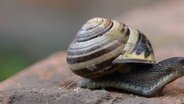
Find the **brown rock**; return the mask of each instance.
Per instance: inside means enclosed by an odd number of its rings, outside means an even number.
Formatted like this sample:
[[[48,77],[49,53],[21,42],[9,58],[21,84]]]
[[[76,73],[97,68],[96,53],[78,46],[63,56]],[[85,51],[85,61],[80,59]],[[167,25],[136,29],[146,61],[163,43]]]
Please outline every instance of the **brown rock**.
[[[74,104],[72,103],[79,104],[122,104],[164,104],[182,104],[184,101],[184,86],[183,88],[184,82],[183,77],[166,86],[162,92],[162,96],[158,97],[147,98],[135,95],[118,92],[114,92],[102,90],[96,90],[92,91],[85,89],[78,88],[75,83],[71,87],[66,88],[70,83],[76,79],[76,76],[72,73],[70,71],[67,66],[65,59],[65,53],[61,52],[53,55],[46,59],[26,69],[15,76],[5,81],[0,84],[0,102],[9,104],[13,103],[18,104],[22,104],[27,103],[25,104],[39,103],[43,104],[48,103],[52,103],[59,104],[57,103],[68,104]]]
[[[5,81],[0,84],[0,91],[5,90],[14,90],[20,88],[26,89],[29,88],[43,88],[58,87],[64,84],[69,83],[76,77],[68,68],[65,59],[65,53],[61,53],[55,54],[43,61],[36,63],[38,64],[33,65],[30,67],[21,72],[16,75]]]

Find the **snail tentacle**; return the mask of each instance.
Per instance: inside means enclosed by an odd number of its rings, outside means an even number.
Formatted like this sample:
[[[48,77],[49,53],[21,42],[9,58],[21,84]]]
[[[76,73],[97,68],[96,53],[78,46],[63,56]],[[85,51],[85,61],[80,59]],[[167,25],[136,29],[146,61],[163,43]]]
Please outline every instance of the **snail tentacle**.
[[[166,84],[184,75],[184,58],[180,57],[175,57],[173,58],[167,59],[162,61],[157,64],[151,65],[135,65],[135,67],[128,73],[121,73],[117,72],[107,76],[97,79],[94,80],[90,79],[84,79],[79,82],[79,86],[85,88],[95,89],[98,88],[115,88],[132,93],[144,96],[154,96],[158,94]]]

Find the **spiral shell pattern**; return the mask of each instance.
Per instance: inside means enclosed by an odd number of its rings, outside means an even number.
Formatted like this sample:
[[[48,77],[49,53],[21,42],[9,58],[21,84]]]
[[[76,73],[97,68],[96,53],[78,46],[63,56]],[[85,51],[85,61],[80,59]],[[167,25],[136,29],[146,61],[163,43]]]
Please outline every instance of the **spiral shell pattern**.
[[[140,32],[136,30],[129,28],[124,24],[118,21],[112,20],[110,20],[103,18],[96,17],[89,20],[84,24],[77,34],[75,38],[71,44],[70,45],[67,51],[67,61],[71,70],[78,75],[82,76],[83,77],[90,78],[92,79],[100,77],[118,70],[121,65],[119,63],[135,62],[142,63],[154,63],[154,56],[152,48],[150,43],[145,36]]]

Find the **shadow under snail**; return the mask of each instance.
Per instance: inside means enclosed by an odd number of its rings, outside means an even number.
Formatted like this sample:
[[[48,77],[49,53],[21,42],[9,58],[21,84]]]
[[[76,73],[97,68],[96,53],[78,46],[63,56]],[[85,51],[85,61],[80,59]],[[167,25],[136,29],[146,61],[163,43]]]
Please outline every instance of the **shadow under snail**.
[[[146,36],[141,32],[135,29],[133,29],[118,21],[114,20],[110,20],[103,18],[97,17],[89,20],[84,24],[77,34],[75,38],[70,45],[67,51],[67,61],[70,69],[76,74],[84,78],[80,80],[78,85],[83,88],[95,89],[100,88],[113,88],[132,93],[144,96],[154,96],[160,93],[163,87],[170,82],[184,75],[184,57],[175,57],[167,59],[157,63],[155,61],[154,54],[152,46]]]

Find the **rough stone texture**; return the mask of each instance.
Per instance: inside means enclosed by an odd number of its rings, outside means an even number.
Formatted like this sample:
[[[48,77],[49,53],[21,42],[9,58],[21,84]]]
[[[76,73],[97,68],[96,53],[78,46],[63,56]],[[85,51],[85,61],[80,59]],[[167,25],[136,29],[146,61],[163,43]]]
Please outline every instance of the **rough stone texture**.
[[[165,87],[161,93],[161,96],[148,98],[143,97],[131,94],[124,93],[100,90],[92,91],[85,89],[81,89],[76,87],[75,79],[77,78],[79,80],[77,76],[76,76],[68,69],[65,58],[65,52],[59,52],[42,61],[35,64],[14,76],[1,83],[0,84],[0,104],[32,104],[39,103],[43,104],[48,103],[59,104],[57,103],[66,104],[184,104],[184,77],[180,78],[169,84],[165,86]],[[184,34],[183,27],[184,27],[184,23],[182,19],[184,15],[184,1],[180,0],[175,1],[171,1],[167,3],[161,3],[150,7],[138,8],[135,10],[133,10],[124,15],[119,17],[122,21],[126,21],[130,26],[139,28],[139,29],[144,31],[149,34],[148,36],[151,40],[154,46],[156,58],[159,60],[174,56],[183,56],[184,50],[183,45],[184,47],[184,36],[180,34]],[[70,85],[74,81],[74,83]]]
[[[27,103],[25,104],[39,103],[43,104],[48,103],[59,104],[57,103],[66,104],[121,104],[175,104],[180,104],[184,103],[184,77],[181,78],[167,85],[163,90],[160,97],[147,98],[135,95],[118,92],[114,92],[102,90],[91,91],[86,89],[83,89],[76,87],[76,83],[73,83],[69,88],[68,86],[71,82],[75,80],[77,76],[70,72],[67,66],[65,59],[65,52],[61,52],[51,56],[47,59],[44,60],[28,68],[16,75],[0,84],[0,102],[4,104],[22,104]]]

